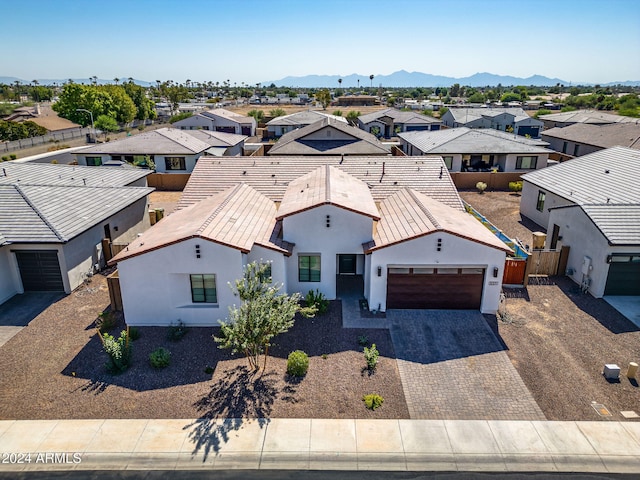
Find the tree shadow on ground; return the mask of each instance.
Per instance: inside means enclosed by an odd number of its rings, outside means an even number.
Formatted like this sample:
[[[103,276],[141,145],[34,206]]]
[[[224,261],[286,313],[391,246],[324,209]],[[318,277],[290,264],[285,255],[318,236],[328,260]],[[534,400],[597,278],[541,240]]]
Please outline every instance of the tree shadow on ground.
[[[194,445],[193,454],[203,451],[204,461],[211,452],[217,453],[220,449],[221,444],[229,441],[231,432],[240,430],[244,424],[248,422],[247,418],[255,418],[261,429],[268,424],[274,401],[279,393],[276,387],[278,376],[274,371],[251,371],[247,366],[238,366],[224,371],[224,375],[212,385],[208,394],[196,401],[194,405],[201,415],[198,419],[183,428],[190,429],[189,437]]]

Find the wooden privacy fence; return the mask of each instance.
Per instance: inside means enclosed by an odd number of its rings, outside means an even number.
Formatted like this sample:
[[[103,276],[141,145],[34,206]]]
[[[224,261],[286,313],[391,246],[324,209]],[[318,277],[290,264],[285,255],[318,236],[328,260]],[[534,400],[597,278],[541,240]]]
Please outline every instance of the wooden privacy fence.
[[[529,255],[527,259],[520,259],[506,258],[503,279],[503,285],[528,285],[529,276],[540,276],[561,275],[565,273],[569,252],[569,246],[562,246],[561,250],[535,250]]]
[[[556,275],[558,272],[558,266],[560,258],[560,251],[534,250],[529,257],[530,264],[529,269],[529,275]]]
[[[123,311],[121,292],[118,271],[117,269],[107,277],[107,283],[108,287],[111,306],[111,310],[116,311]]]
[[[525,285],[525,274],[526,270],[527,260],[523,259],[506,259],[505,264],[503,279],[503,284],[508,285]]]
[[[110,239],[104,238],[102,241],[102,248],[105,262],[109,262],[112,258],[127,247],[129,243],[112,243]]]

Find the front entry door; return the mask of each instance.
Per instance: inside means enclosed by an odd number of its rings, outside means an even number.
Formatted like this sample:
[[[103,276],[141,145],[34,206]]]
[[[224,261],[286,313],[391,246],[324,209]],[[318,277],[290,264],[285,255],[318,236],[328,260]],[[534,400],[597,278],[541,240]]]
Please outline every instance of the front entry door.
[[[343,274],[352,275],[356,274],[356,254],[344,254],[339,256],[339,274]]]

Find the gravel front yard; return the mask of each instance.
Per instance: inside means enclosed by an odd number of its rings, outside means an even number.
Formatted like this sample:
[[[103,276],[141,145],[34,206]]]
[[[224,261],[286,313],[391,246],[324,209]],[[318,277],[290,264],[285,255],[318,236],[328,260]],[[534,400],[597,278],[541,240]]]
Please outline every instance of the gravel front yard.
[[[119,375],[110,375],[105,368],[106,358],[93,324],[97,316],[109,303],[105,278],[97,274],[91,283],[52,305],[0,349],[0,419],[141,418],[257,417],[314,418],[408,418],[408,412],[389,334],[387,330],[341,329],[341,304],[332,301],[329,313],[319,318],[299,319],[291,331],[276,338],[277,345],[272,348],[266,372],[256,375],[248,372],[245,357],[233,357],[227,352],[219,349],[211,337],[216,328],[192,328],[180,342],[168,342],[166,328],[140,328],[141,338],[133,343],[133,367]],[[286,356],[295,349],[305,350],[310,356],[309,374],[300,381],[292,381],[286,375]],[[365,361],[357,339],[365,334],[371,342],[376,343],[381,355],[377,370],[371,377],[363,371]],[[148,363],[148,353],[161,346],[171,350],[171,366],[162,370],[154,370]],[[365,408],[361,396],[376,392],[385,398],[384,405],[374,412]],[[215,368],[213,375],[205,373],[206,366]],[[118,335],[120,327],[111,332]]]

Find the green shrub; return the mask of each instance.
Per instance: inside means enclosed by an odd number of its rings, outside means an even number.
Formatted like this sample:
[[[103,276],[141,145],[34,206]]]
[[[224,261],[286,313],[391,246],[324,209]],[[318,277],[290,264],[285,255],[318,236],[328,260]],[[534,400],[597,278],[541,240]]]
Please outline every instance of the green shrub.
[[[184,323],[179,319],[175,325],[172,321],[169,327],[167,337],[169,341],[176,342],[182,339],[186,334],[188,330]]]
[[[321,355],[322,359],[326,360],[328,358],[328,354],[324,353]]]
[[[371,410],[374,410],[378,408],[382,405],[384,401],[383,397],[377,394],[368,394],[363,396],[363,401],[364,401],[367,408]]]
[[[13,160],[17,159],[17,155],[15,154],[10,154],[10,159]]]
[[[102,333],[108,332],[116,326],[116,320],[114,315],[109,311],[99,313],[95,323],[96,328]]]
[[[129,338],[133,341],[135,341],[140,338],[141,334],[139,329],[136,327],[130,327],[129,330]]]
[[[190,117],[193,114],[190,112],[184,112],[171,116],[168,123],[172,124],[176,122]]]
[[[149,361],[152,367],[158,369],[168,367],[170,363],[170,359],[171,355],[170,351],[162,347],[160,347],[155,350],[149,355]]]
[[[328,310],[329,302],[323,294],[317,289],[315,290],[310,290],[306,295],[305,299],[307,306],[311,307],[315,307],[318,315],[324,315]]]
[[[368,370],[373,370],[376,368],[378,361],[379,353],[376,347],[376,344],[372,344],[371,347],[364,347],[363,351]]]
[[[125,371],[130,366],[131,356],[131,342],[129,342],[126,331],[123,330],[118,338],[116,338],[107,333],[101,336],[104,351],[109,355],[109,362],[106,367],[113,373],[119,373]]]
[[[509,190],[516,193],[521,192],[523,187],[523,183],[522,181],[519,181],[515,182],[509,182]]]
[[[8,161],[10,159],[9,156],[5,156],[7,155],[3,156],[2,157],[2,161]]]
[[[476,187],[479,192],[479,193],[483,193],[486,189],[487,188],[487,184],[484,182],[477,182],[476,185]]]
[[[300,350],[295,351],[290,353],[287,360],[287,373],[292,376],[298,377],[302,377],[306,374],[308,369],[309,363],[308,355],[304,352]]]
[[[204,370],[205,373],[210,375],[214,373],[214,368],[210,366],[206,366]]]
[[[366,335],[360,335],[358,338],[358,343],[361,347],[365,347],[369,345],[369,341]]]

